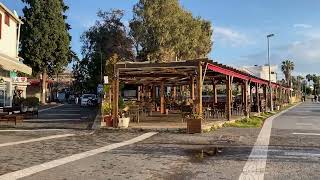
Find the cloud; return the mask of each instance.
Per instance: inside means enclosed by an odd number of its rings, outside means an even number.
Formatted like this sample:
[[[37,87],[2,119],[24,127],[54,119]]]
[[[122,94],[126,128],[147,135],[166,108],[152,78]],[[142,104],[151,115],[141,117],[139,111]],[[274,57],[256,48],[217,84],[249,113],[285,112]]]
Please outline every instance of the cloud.
[[[296,28],[312,28],[312,25],[306,24],[294,24],[293,27]]]
[[[283,60],[287,59],[292,60],[295,64],[295,69],[294,75],[303,75],[311,73],[319,72],[320,62],[320,38],[315,38],[313,39],[306,39],[302,41],[295,41],[289,44],[281,46],[275,47],[271,47],[271,55],[270,59],[272,64],[280,65]],[[259,65],[260,65],[267,61],[266,50],[261,52],[241,57],[247,64],[256,64],[258,61]],[[281,71],[279,65],[278,72],[281,78]]]
[[[252,43],[248,36],[243,33],[237,31],[230,28],[224,27],[215,26],[214,29],[214,38],[217,43],[221,43],[225,45],[235,47],[244,46]]]

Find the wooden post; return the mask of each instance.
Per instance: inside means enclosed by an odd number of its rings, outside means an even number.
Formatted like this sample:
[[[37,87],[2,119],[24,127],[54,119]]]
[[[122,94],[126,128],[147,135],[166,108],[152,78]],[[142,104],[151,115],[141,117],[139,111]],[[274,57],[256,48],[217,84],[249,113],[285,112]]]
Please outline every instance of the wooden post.
[[[268,102],[267,89],[267,85],[264,85],[263,88],[263,92],[265,100],[265,111],[267,111],[267,109],[269,106],[268,107]]]
[[[217,103],[217,90],[216,85],[214,79],[212,83],[214,84],[212,84],[213,86],[213,105]]]
[[[156,97],[157,90],[157,86],[153,85],[153,89],[152,90],[153,92],[152,97],[152,101],[154,104],[154,111],[157,111]]]
[[[249,109],[248,104],[249,106],[248,101],[248,81],[245,81],[243,87],[242,91],[243,91],[244,108],[244,114],[248,119],[249,117]]]
[[[198,67],[197,85],[197,113],[201,118],[202,116],[202,85],[203,87],[202,80],[202,67],[201,62],[199,62]]]
[[[259,91],[259,87],[260,87],[258,83],[257,82],[255,88],[256,86],[256,100],[257,112],[260,113],[260,102]]]
[[[231,110],[232,104],[231,106],[232,102],[231,103],[232,99],[232,83],[231,76],[226,76],[227,79],[226,84],[226,94],[227,92],[226,97],[226,116],[227,120],[231,120]]]
[[[194,82],[195,80],[193,76],[191,78],[190,90],[191,88],[191,99],[194,100],[195,100],[195,88],[194,84],[196,84]]]
[[[137,100],[140,101],[141,99],[141,86],[138,86]]]
[[[165,114],[165,106],[164,91],[164,81],[161,82],[160,91],[160,112],[161,114]]]
[[[119,109],[118,103],[119,99],[119,70],[115,68],[115,79],[113,83],[114,84],[113,87],[114,91],[113,92],[114,97],[113,98],[113,127],[117,127],[118,125],[118,121],[119,115],[118,117]]]
[[[174,85],[173,88],[173,99],[175,102],[176,98],[176,85]]]

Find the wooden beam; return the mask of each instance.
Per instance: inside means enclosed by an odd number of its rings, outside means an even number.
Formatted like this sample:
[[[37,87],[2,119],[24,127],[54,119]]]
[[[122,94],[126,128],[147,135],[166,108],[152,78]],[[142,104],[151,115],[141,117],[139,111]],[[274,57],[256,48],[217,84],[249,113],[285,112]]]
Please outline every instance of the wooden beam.
[[[165,114],[165,105],[164,90],[164,83],[162,80],[160,87],[160,112],[161,114]]]

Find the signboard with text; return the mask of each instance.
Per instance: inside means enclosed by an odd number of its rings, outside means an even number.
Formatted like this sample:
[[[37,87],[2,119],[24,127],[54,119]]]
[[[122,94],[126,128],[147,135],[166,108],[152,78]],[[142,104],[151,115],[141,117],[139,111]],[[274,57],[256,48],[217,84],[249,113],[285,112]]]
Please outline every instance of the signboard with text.
[[[27,77],[14,77],[12,78],[13,82],[18,83],[27,83]]]

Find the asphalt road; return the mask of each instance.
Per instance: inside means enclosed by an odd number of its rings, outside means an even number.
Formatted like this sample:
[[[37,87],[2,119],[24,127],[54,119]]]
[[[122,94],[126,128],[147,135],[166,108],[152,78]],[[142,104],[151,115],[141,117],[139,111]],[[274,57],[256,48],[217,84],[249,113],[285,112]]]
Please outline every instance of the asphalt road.
[[[39,111],[39,115],[38,118],[36,118],[26,119],[22,125],[21,126],[38,128],[69,128],[86,129],[90,127],[88,126],[91,126],[93,122],[97,112],[97,108],[89,107],[80,107],[79,105],[73,104],[62,104],[64,105],[59,105],[51,107],[48,107]]]
[[[251,152],[257,147],[257,142],[261,134],[266,129],[261,130],[256,128],[224,128],[210,133],[198,134],[185,134],[159,133],[137,141],[128,143],[132,139],[143,136],[147,132],[140,132],[100,130],[95,132],[86,130],[48,130],[19,132],[10,132],[0,131],[0,178],[9,173],[30,173],[20,179],[40,180],[98,179],[192,179],[238,179],[251,156]],[[256,156],[254,160],[258,162],[264,158],[266,163],[261,167],[264,179],[319,179],[320,159],[320,104],[305,103],[294,108],[274,119],[271,127],[270,140],[267,147],[266,156]],[[68,105],[60,108],[50,110],[42,117],[61,117],[57,114],[63,110],[68,110]]]
[[[274,120],[273,124],[272,133],[270,139],[268,158],[266,168],[265,179],[320,179],[320,104],[316,103],[305,103],[291,110]]]

